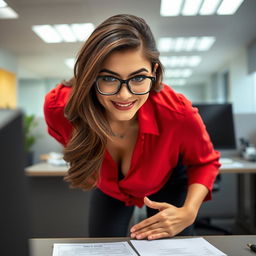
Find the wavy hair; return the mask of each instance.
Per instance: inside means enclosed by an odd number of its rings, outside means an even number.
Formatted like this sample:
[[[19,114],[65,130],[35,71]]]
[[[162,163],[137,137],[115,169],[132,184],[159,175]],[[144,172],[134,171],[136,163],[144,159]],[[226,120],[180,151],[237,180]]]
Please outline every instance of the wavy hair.
[[[70,141],[64,150],[64,158],[70,165],[68,172],[64,179],[69,182],[71,187],[81,188],[85,190],[89,190],[95,186],[99,178],[100,169],[104,156],[107,140],[113,134],[106,118],[104,109],[97,99],[94,84],[99,73],[103,62],[113,52],[128,49],[135,49],[142,47],[144,55],[152,64],[153,69],[155,62],[159,65],[156,71],[156,81],[152,87],[152,90],[159,91],[161,88],[163,72],[163,67],[159,60],[159,53],[156,47],[155,40],[149,27],[143,19],[132,15],[125,14],[121,14],[110,17],[98,26],[87,40],[81,49],[78,55],[74,70],[74,77],[71,82],[73,88],[69,99],[65,109],[65,116],[72,124],[74,128]]]

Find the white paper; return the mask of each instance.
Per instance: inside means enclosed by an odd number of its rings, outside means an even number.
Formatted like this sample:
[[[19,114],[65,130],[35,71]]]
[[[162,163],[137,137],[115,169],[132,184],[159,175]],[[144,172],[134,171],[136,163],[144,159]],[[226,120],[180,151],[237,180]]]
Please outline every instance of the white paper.
[[[222,252],[212,245],[209,242],[202,238],[188,238],[186,239],[172,239],[150,240],[152,241],[146,240],[131,240],[131,242],[140,255],[141,256],[165,256],[169,255],[174,256],[228,256]]]
[[[113,242],[111,243],[55,243],[53,249],[53,256],[137,256],[137,255],[132,248],[128,243],[129,242]]]

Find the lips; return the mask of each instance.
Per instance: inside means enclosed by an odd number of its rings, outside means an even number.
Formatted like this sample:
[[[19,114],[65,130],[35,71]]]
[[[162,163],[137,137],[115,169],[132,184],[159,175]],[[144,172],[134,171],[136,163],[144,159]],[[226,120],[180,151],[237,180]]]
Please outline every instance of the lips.
[[[134,106],[135,102],[136,101],[130,102],[118,102],[112,101],[113,104],[116,109],[126,111],[124,110],[129,110]]]

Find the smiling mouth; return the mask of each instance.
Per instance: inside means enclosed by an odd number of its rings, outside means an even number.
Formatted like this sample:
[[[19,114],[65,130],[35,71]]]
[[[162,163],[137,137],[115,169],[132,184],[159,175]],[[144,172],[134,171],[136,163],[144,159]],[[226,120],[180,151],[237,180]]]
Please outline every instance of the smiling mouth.
[[[121,110],[130,110],[134,105],[136,101],[126,103],[116,102],[112,101],[113,104],[116,109]]]

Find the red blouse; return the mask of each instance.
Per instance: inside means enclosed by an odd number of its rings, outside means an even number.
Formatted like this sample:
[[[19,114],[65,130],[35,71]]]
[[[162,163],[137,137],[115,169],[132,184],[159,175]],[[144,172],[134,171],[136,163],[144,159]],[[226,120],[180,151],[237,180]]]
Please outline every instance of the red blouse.
[[[122,201],[127,205],[132,205],[143,206],[143,197],[153,194],[160,190],[169,178],[180,157],[183,163],[187,168],[188,180],[189,184],[197,183],[202,184],[208,188],[209,192],[205,200],[211,199],[211,191],[220,165],[218,161],[219,157],[219,153],[214,150],[208,134],[196,108],[192,107],[191,102],[187,100],[184,96],[175,92],[169,87],[165,85],[163,89],[159,92],[151,92],[148,99],[138,112],[139,130],[138,136],[131,160],[130,169],[125,177],[119,181],[118,176],[118,167],[107,150],[100,171],[100,179],[97,185],[105,194]],[[44,107],[45,119],[48,126],[48,133],[65,146],[68,142],[71,135],[72,126],[63,114],[65,106],[72,88],[60,84],[46,95]]]

